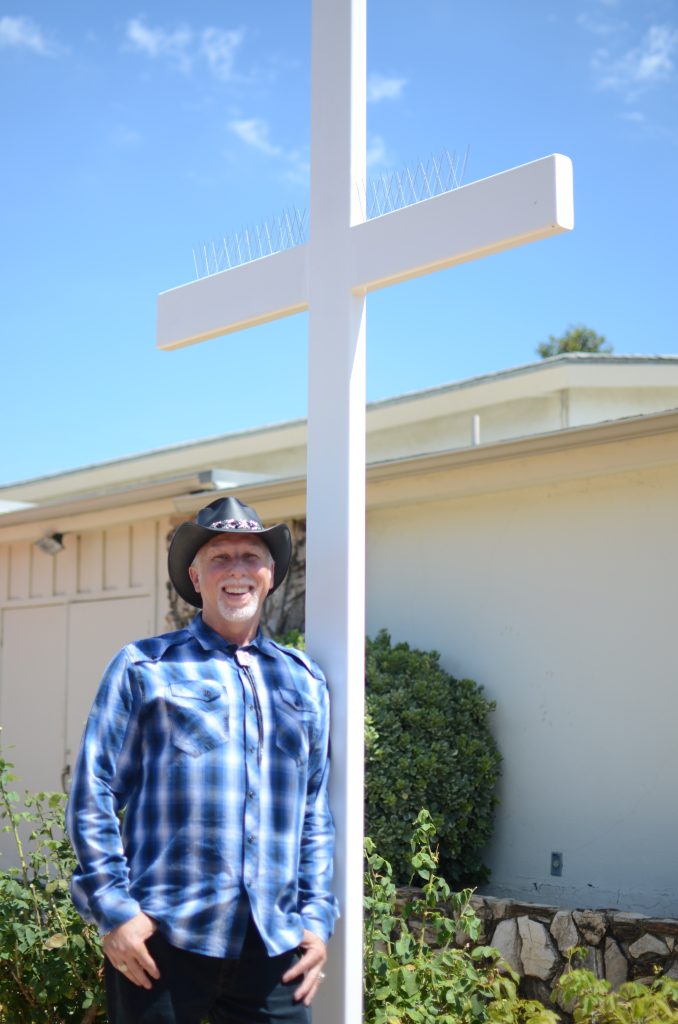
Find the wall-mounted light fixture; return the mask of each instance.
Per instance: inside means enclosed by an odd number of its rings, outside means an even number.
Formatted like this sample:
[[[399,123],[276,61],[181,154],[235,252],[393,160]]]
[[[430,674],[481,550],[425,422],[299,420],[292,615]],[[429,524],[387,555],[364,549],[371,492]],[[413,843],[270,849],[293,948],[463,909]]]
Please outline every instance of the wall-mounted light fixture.
[[[57,554],[65,548],[63,541],[64,534],[60,532],[55,532],[46,535],[42,538],[35,542],[35,546],[45,553],[53,556]]]

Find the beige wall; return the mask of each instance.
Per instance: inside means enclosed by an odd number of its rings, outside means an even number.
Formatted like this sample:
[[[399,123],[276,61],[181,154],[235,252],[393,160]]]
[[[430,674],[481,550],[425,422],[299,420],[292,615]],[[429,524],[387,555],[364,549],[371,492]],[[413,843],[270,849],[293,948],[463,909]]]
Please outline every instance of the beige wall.
[[[538,901],[587,906],[619,906],[647,913],[678,915],[676,779],[676,723],[678,719],[678,647],[675,636],[678,589],[678,552],[675,538],[678,501],[678,468],[672,466],[373,511],[368,516],[368,633],[387,626],[394,639],[441,651],[443,665],[455,675],[475,678],[498,703],[492,724],[505,760],[496,833],[486,857],[493,873],[490,890]],[[550,851],[563,852],[564,868],[561,880],[550,876]]]
[[[0,545],[0,715],[3,755],[16,764],[20,789],[57,789],[66,784],[79,744],[83,725],[104,667],[118,648],[128,641],[165,628],[166,603],[165,575],[167,519],[150,518],[97,528],[74,529],[64,535],[65,550],[54,556],[46,555],[25,538]]]
[[[667,414],[658,418],[563,433],[375,467],[368,473],[368,631],[388,627],[394,638],[441,651],[443,663],[454,674],[474,677],[498,703],[493,725],[505,760],[496,835],[486,855],[493,872],[493,892],[567,905],[620,907],[653,914],[678,914],[675,852],[678,848],[678,816],[675,811],[675,723],[678,718],[678,645],[674,642],[678,572],[675,519],[678,506],[678,416]],[[203,499],[195,496],[194,506],[168,499],[83,513],[7,522],[0,534],[0,719],[4,751],[17,762],[23,783],[32,788],[57,788],[74,755],[83,720],[106,661],[126,640],[166,629],[166,539],[172,517],[192,514]],[[269,521],[304,516],[304,480],[249,489],[245,498]],[[66,549],[54,558],[40,553],[32,542],[49,530],[64,530]],[[563,878],[549,875],[551,850],[564,853]]]

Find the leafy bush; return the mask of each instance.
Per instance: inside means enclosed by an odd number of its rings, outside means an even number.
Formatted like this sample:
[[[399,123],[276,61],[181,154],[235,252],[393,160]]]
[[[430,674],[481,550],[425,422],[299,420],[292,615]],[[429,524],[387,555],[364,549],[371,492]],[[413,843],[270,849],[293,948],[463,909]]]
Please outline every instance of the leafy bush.
[[[14,837],[19,865],[0,873],[0,1024],[90,1024],[104,1019],[102,980],[102,951],[97,931],[83,922],[72,905],[67,887],[76,861],[64,832],[64,793],[25,795],[21,810],[19,794],[11,788],[16,779],[10,763],[0,756],[0,817],[6,821],[2,830]],[[22,837],[27,828],[30,834],[25,849]]]
[[[584,969],[571,970],[576,955],[587,950],[570,950],[570,965],[552,991],[551,1001],[567,1008],[567,1015],[546,1008],[539,1002],[518,996],[519,978],[491,946],[473,946],[482,926],[470,903],[471,890],[453,893],[439,872],[435,825],[425,809],[417,816],[411,840],[411,865],[422,886],[420,893],[400,907],[390,865],[379,855],[371,839],[366,839],[364,959],[364,1024],[562,1024],[566,1020],[578,1024],[678,1024],[678,982],[666,977],[658,978],[649,986],[631,981],[612,993],[610,984]]]
[[[390,865],[377,851],[371,838],[366,840],[364,960],[365,1024],[560,1024],[561,1016],[537,1003],[517,995],[518,978],[491,947],[471,947],[482,927],[470,904],[471,890],[454,893],[440,873],[435,823],[425,809],[418,814],[410,841],[410,866],[422,884],[422,892],[400,907]],[[73,908],[66,888],[75,863],[63,826],[65,796],[60,793],[25,795],[22,811],[18,794],[13,789],[12,765],[0,756],[0,815],[6,822],[2,829],[14,837],[20,866],[0,873],[0,1024],[93,1024],[106,1021],[102,980],[102,952],[97,930],[82,921]],[[563,975],[552,996],[572,1013],[577,1024],[678,1024],[678,983],[662,977],[649,987],[630,982],[611,994],[609,984],[580,969]],[[21,836],[28,826],[30,833],[25,848]],[[470,940],[457,949],[460,933]]]
[[[608,981],[596,978],[592,972],[583,969],[564,972],[557,983],[552,996],[553,1000],[566,1007],[572,1016],[575,1024],[650,1024],[676,1024],[678,1020],[678,982],[666,977],[658,978],[649,986],[636,982],[626,982],[614,993]]]
[[[460,932],[472,940],[478,939],[481,923],[470,905],[471,889],[452,894],[448,884],[438,873],[438,851],[435,845],[436,829],[429,813],[425,809],[418,815],[410,842],[411,850],[410,863],[422,884],[421,894],[401,908],[397,907],[397,892],[390,865],[377,852],[371,839],[366,839],[364,959],[364,1024],[481,1024],[485,1022],[512,1024],[558,1024],[557,1016],[537,1002],[520,999],[517,994],[518,978],[491,947],[455,948],[454,941]]]
[[[413,650],[405,642],[392,646],[389,634],[382,630],[374,640],[367,639],[366,654],[367,727],[366,734],[366,829],[382,855],[391,863],[395,877],[401,882],[409,878],[410,827],[421,807],[429,808],[440,839],[440,861],[442,873],[454,885],[480,882],[488,876],[479,854],[492,833],[496,786],[501,759],[488,725],[488,715],[496,705],[483,696],[482,688],[469,679],[456,680],[439,665],[439,653]]]

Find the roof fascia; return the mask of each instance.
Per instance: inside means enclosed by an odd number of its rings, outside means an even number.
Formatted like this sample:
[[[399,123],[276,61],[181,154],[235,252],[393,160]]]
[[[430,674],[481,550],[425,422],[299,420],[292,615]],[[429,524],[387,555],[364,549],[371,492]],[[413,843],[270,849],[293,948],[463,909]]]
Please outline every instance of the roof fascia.
[[[367,468],[368,506],[395,503],[405,481],[443,480],[449,493],[452,477],[468,470],[485,474],[481,490],[503,490],[518,486],[521,471],[528,485],[537,478],[524,468],[531,462],[540,461],[539,480],[553,475],[554,456],[597,450],[591,458],[571,463],[566,475],[571,477],[620,471],[646,463],[665,464],[678,462],[678,410],[664,412],[534,435],[520,439],[401,458],[370,464]],[[111,493],[83,501],[75,499],[43,507],[9,513],[0,517],[0,542],[33,536],[37,522],[54,530],[73,531],[96,515],[96,521],[120,522],[160,515],[191,515],[220,492],[186,493],[177,482],[167,485],[166,493],[137,491],[138,503],[130,500],[129,492]],[[305,514],[305,477],[297,477],[246,484],[231,489],[229,493],[242,494],[264,519],[274,516],[292,517]],[[649,456],[647,446],[634,448],[627,442],[644,442],[660,437],[666,439],[659,452]],[[429,493],[429,501],[441,490],[438,484],[420,494]]]

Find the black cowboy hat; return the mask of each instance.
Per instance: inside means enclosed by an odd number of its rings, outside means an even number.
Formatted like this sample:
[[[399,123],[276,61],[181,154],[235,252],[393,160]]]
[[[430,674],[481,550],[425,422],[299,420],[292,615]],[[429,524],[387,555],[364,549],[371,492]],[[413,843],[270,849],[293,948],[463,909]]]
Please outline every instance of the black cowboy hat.
[[[176,590],[183,599],[195,607],[202,607],[202,597],[194,588],[189,575],[188,569],[199,549],[212,538],[223,534],[256,535],[267,545],[275,562],[273,585],[270,592],[274,591],[282,582],[288,570],[292,548],[289,527],[283,523],[265,529],[255,510],[232,497],[223,497],[215,500],[199,511],[195,520],[181,524],[175,533],[168,552],[168,567],[170,579]]]

